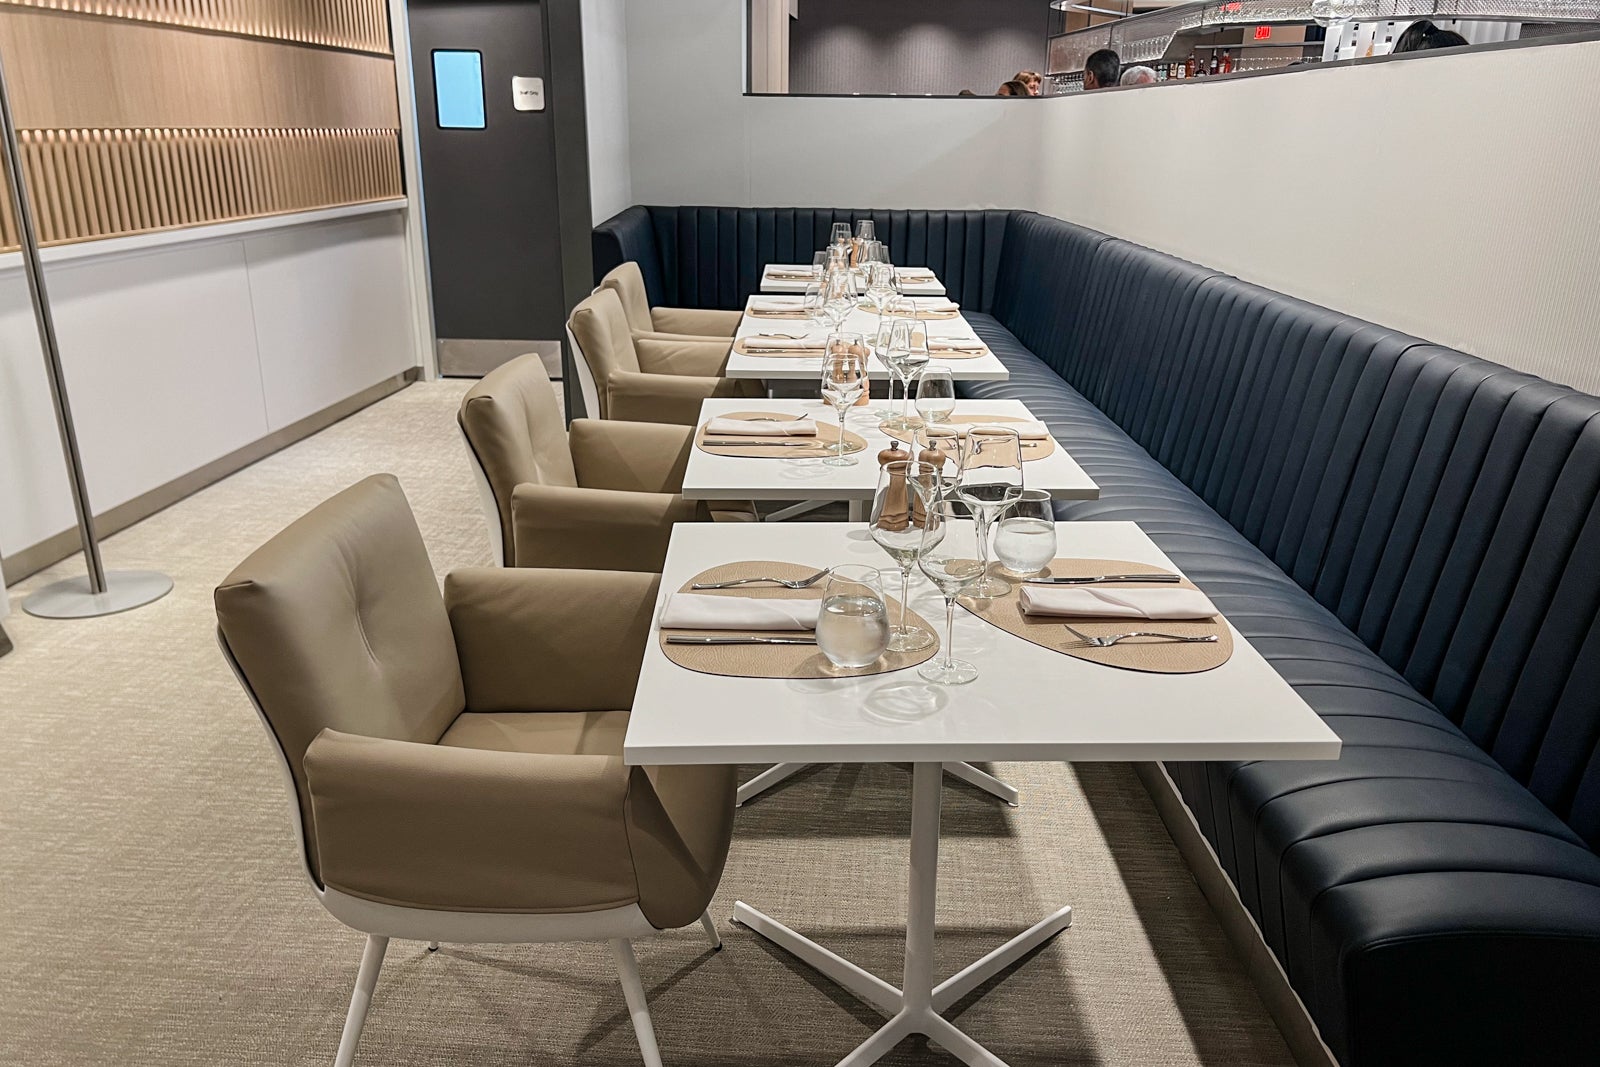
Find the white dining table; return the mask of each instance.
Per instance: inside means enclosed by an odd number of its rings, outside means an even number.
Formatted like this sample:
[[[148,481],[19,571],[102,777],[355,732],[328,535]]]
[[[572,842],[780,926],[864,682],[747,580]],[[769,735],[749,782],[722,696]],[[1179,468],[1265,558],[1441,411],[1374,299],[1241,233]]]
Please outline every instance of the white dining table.
[[[866,446],[853,466],[831,466],[816,458],[783,459],[780,448],[773,448],[774,456],[755,458],[714,455],[696,446],[690,451],[681,495],[694,500],[783,500],[848,501],[853,519],[861,519],[878,486],[878,453],[893,440],[878,425],[876,410],[888,407],[888,401],[877,401],[867,409],[854,409],[847,415],[845,427],[865,438]],[[1099,487],[1059,443],[1050,455],[1024,464],[1024,486],[1048,491],[1054,499],[1097,499]],[[759,410],[779,415],[811,415],[820,422],[837,423],[834,409],[820,400],[711,398],[703,402],[697,426],[730,413]],[[979,414],[1033,420],[1034,416],[1022,401],[957,399],[953,414],[961,417]],[[904,443],[907,459],[917,450]],[[893,404],[898,411],[902,402],[897,398]]]
[[[803,294],[810,276],[814,276],[814,268],[806,264],[768,264],[763,271],[761,282],[761,292]],[[896,267],[902,294],[913,296],[932,296],[937,297],[946,295],[946,288],[936,274],[928,278],[925,268]],[[803,271],[809,276],[804,278],[796,276]]]
[[[725,377],[770,380],[815,380],[820,374],[822,354],[812,357],[746,355],[734,349],[723,373]],[[834,330],[815,326],[807,320],[751,316],[748,301],[745,314],[736,330],[735,339],[760,335],[793,334],[815,341],[824,341]],[[1008,369],[990,350],[978,357],[957,359],[934,357],[933,364],[949,368],[954,381],[1002,381],[1010,379]],[[977,336],[965,318],[958,315],[955,319],[924,320],[930,339],[973,339]],[[877,311],[858,307],[849,313],[838,328],[842,331],[859,333],[870,339],[876,335],[879,318]],[[894,376],[888,367],[874,355],[869,361],[869,373],[874,381],[886,381]],[[750,300],[801,307],[803,297],[755,296]]]
[[[668,661],[655,638],[648,642],[624,744],[625,762],[634,765],[909,761],[914,764],[904,974],[898,988],[741,900],[734,905],[733,920],[772,942],[884,1015],[888,1021],[839,1061],[840,1067],[873,1064],[908,1036],[922,1034],[967,1064],[1003,1067],[1005,1062],[943,1016],[950,1007],[1072,924],[1072,908],[1065,904],[1001,946],[943,980],[934,971],[940,808],[944,765],[955,760],[1052,761],[1333,760],[1340,754],[1340,739],[1236,630],[1232,658],[1208,672],[1184,675],[1145,674],[1082,661],[1020,639],[958,608],[954,652],[978,666],[979,678],[968,686],[948,687],[924,683],[913,669],[866,677],[794,681],[727,677],[693,672]],[[859,524],[702,524],[676,525],[662,572],[662,598],[710,567],[741,560],[786,561],[817,568],[848,563],[889,566],[888,558]],[[1172,563],[1133,522],[1058,523],[1058,556],[1139,561],[1174,570]],[[943,619],[942,600],[927,582],[917,583],[909,604],[928,620]]]

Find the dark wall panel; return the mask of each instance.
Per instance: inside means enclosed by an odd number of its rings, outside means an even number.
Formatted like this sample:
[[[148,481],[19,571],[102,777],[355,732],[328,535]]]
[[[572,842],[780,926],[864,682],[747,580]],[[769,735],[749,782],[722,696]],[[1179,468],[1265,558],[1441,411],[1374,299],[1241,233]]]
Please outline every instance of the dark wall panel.
[[[1049,6],[1043,0],[799,0],[799,17],[791,22],[791,93],[851,93],[954,94],[965,88],[988,96],[1020,69],[1043,70]]]

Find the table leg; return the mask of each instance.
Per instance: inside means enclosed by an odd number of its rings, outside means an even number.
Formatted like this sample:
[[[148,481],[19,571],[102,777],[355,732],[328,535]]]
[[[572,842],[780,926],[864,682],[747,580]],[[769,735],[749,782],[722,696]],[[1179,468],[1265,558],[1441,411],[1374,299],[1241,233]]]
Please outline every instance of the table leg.
[[[814,500],[803,502],[786,507],[765,517],[765,522],[782,522],[794,517],[814,511],[824,507],[833,502],[829,500]]]
[[[852,522],[864,522],[867,517],[867,507],[868,501],[852,499],[848,503],[848,519]]]
[[[1006,1067],[1003,1061],[941,1016],[941,1012],[1071,924],[1071,907],[1064,907],[943,982],[935,984],[934,971],[939,824],[944,764],[923,762],[914,765],[908,907],[903,987],[901,991],[806,937],[739,901],[733,919],[787,951],[892,1018],[841,1062],[838,1067],[866,1067],[882,1058],[907,1036],[923,1034],[967,1064],[982,1067]]]

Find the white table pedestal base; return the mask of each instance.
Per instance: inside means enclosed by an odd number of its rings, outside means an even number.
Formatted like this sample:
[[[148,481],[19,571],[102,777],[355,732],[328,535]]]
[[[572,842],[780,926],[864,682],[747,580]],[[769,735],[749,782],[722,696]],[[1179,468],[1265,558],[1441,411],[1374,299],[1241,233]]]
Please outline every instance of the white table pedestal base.
[[[913,788],[908,911],[903,985],[900,990],[828,949],[740,901],[735,904],[733,919],[779,946],[864,1001],[891,1017],[887,1023],[839,1063],[839,1067],[860,1067],[877,1062],[905,1038],[921,1033],[968,1065],[1004,1067],[1006,1063],[942,1017],[941,1013],[990,979],[1071,925],[1072,908],[1064,907],[944,981],[935,983],[933,968],[940,804],[945,763],[915,763]]]

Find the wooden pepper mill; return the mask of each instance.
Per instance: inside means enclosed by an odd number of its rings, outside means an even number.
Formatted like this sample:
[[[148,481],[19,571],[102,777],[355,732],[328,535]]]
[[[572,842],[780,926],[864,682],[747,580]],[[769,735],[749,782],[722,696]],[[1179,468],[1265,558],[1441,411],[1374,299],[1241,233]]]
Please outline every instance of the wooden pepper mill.
[[[891,473],[889,483],[886,489],[884,503],[876,522],[879,528],[896,532],[906,530],[911,524],[911,501],[908,496],[909,487],[904,473]],[[888,463],[910,459],[909,451],[902,449],[898,440],[891,439],[890,446],[877,454],[880,470]]]

